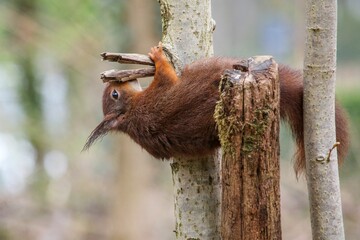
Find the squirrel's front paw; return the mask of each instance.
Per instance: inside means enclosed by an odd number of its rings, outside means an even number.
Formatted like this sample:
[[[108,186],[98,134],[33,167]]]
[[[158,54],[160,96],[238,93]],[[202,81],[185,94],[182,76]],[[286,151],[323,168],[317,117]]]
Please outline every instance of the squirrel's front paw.
[[[148,54],[151,59],[155,62],[165,57],[163,54],[163,49],[162,44],[163,43],[159,42],[158,46],[152,47],[150,53]]]

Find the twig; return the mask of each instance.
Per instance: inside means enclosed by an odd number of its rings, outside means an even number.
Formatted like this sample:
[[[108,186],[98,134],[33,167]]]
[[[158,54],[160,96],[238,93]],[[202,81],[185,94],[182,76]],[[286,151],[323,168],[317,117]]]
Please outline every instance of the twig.
[[[155,74],[155,69],[156,68],[153,67],[149,68],[136,69],[126,70],[112,70],[106,71],[102,73],[100,78],[102,79],[104,83],[107,82],[111,82],[116,81],[123,82],[131,80],[134,80],[138,78],[142,78],[152,76]]]
[[[115,62],[127,64],[132,64],[149,65],[154,66],[154,62],[146,55],[138,54],[118,53],[113,53],[105,52],[101,54],[102,58],[102,60],[106,60],[111,62]]]
[[[328,155],[326,160],[327,160],[328,163],[330,160],[330,158],[332,151],[340,145],[340,142],[336,142],[331,149],[329,149]]]

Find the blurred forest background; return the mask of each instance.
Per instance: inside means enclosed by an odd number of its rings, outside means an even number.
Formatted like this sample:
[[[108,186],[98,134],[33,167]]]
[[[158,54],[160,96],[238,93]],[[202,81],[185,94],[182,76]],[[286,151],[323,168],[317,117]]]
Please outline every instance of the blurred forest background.
[[[121,66],[100,61],[100,53],[105,51],[146,53],[161,40],[161,23],[159,7],[157,1],[130,0],[0,0],[0,240],[26,239],[47,240],[80,239],[89,240],[105,240],[174,239],[174,222],[173,211],[172,184],[169,164],[152,158],[126,136],[120,134],[107,136],[87,152],[80,152],[91,130],[102,120],[101,100],[103,85],[99,77],[100,72]],[[277,61],[301,68],[303,60],[304,32],[304,6],[301,0],[282,1],[278,0],[257,1],[245,0],[213,1],[213,17],[217,24],[214,39],[215,55],[246,57],[257,55],[273,55]],[[360,235],[360,91],[360,0],[339,0],[337,96],[349,113],[351,123],[352,147],[347,160],[341,169],[342,200],[347,239],[358,239]],[[282,224],[283,238],[292,240],[311,239],[311,235],[306,184],[304,179],[296,180],[292,166],[293,143],[287,128],[283,126],[281,137],[281,174]]]

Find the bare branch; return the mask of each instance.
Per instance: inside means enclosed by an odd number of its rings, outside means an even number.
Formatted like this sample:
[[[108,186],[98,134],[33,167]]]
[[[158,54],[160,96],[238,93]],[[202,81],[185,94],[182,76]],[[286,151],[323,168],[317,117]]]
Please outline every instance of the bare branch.
[[[111,82],[116,81],[123,82],[131,80],[134,80],[138,78],[142,78],[152,76],[154,76],[155,72],[155,67],[150,67],[152,68],[133,69],[129,70],[111,70],[103,72],[100,77],[103,81],[104,83],[107,82]]]
[[[154,66],[154,62],[146,55],[138,54],[118,53],[113,53],[105,52],[101,54],[102,58],[102,60],[106,60],[112,62],[116,62],[124,64],[134,64],[149,65]]]

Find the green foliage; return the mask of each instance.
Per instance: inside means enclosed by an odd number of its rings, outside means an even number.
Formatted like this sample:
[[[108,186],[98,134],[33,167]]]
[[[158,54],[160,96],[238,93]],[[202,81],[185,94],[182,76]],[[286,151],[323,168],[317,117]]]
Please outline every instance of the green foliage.
[[[347,111],[350,117],[352,123],[360,123],[360,98],[359,89],[354,89],[352,90],[348,90],[340,93],[338,96],[339,99]],[[359,129],[357,130],[360,130],[360,128],[359,124],[354,124],[353,128],[354,127]]]
[[[8,240],[13,239],[11,236],[10,232],[5,228],[4,227],[0,227],[0,239],[3,240]]]

